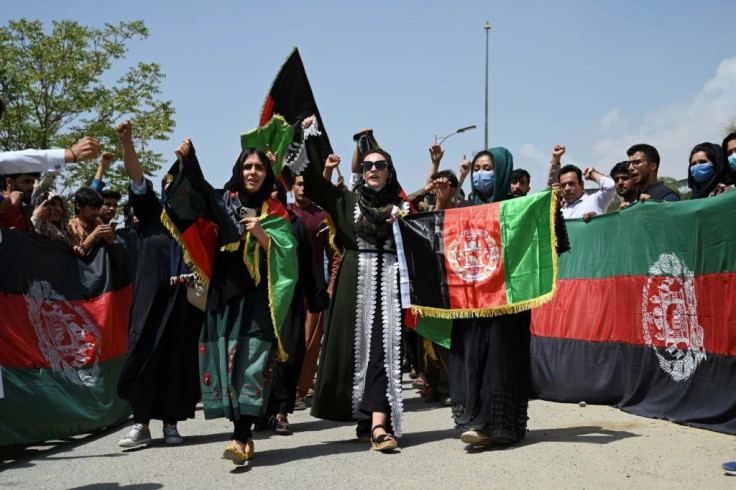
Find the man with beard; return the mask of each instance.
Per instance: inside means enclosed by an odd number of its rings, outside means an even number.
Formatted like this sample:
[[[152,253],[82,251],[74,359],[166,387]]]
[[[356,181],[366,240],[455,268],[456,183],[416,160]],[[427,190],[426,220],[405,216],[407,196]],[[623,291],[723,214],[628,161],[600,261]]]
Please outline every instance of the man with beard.
[[[657,175],[660,162],[660,157],[656,148],[647,144],[636,144],[629,148],[627,152],[629,168],[633,183],[637,186],[641,194],[641,199],[644,200],[649,198],[662,201],[672,202],[680,200],[679,196],[665,185],[658,181]]]
[[[615,189],[618,196],[621,200],[622,204],[626,203],[625,207],[639,200],[639,191],[638,186],[634,184],[629,169],[629,161],[623,161],[616,164],[612,169],[610,174],[615,184]]]
[[[3,176],[6,190],[0,194],[3,198],[0,202],[0,228],[12,228],[26,232],[33,230],[30,225],[27,207],[30,205],[31,197],[36,179],[40,178],[40,173],[32,172],[28,171]],[[24,170],[24,168],[19,168],[19,170]]]
[[[530,188],[530,174],[524,169],[519,168],[513,170],[511,174],[511,197],[513,198],[526,196],[529,192]]]

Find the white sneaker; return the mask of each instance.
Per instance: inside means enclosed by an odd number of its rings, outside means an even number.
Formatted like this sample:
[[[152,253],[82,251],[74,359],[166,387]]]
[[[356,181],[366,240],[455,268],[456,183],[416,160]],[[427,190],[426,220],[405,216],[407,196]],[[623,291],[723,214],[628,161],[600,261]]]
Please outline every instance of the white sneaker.
[[[119,446],[125,448],[131,448],[146,444],[152,441],[150,430],[147,428],[144,429],[141,424],[135,424],[124,438],[119,441]]]
[[[163,428],[164,440],[166,444],[171,445],[181,444],[183,442],[183,438],[180,435],[175,424],[173,425],[167,425],[165,424]]]

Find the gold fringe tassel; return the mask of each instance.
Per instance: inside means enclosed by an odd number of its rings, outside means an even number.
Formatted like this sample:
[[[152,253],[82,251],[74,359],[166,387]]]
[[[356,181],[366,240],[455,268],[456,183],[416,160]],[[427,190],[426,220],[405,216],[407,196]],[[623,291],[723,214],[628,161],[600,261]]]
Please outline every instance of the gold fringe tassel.
[[[234,252],[238,250],[240,243],[240,241],[239,241],[224,245],[220,248],[220,251]]]
[[[269,309],[272,321],[275,337],[277,341],[278,359],[281,362],[288,360],[288,355],[283,346],[276,320],[274,304],[275,305],[273,290],[273,286],[271,268],[271,247],[273,242],[270,240],[267,252],[268,289],[269,303]]]
[[[426,338],[423,339],[424,355],[423,359],[425,364],[428,364],[429,360],[435,362],[439,361],[435,351],[433,342]]]
[[[334,251],[342,258],[345,252],[340,250],[336,243],[336,237],[337,231],[333,221],[328,215],[324,221],[324,222],[328,228],[328,240],[329,244]]]
[[[195,275],[196,279],[203,283],[209,289],[209,279],[210,279],[194,261],[184,244],[179,231],[167,213],[165,207],[162,211],[160,218],[161,222],[183,251],[183,257],[186,264]]]

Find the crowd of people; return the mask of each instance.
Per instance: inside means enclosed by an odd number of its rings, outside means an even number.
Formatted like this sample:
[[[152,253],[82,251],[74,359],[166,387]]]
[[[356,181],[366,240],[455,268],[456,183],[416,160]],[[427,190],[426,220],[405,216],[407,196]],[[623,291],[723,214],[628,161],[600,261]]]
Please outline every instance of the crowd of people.
[[[406,197],[391,155],[378,145],[370,129],[356,134],[349,182],[331,177],[342,161],[336,154],[323,154],[315,116],[295,124],[295,139],[303,156],[283,155],[294,203],[287,203],[286,190],[273,168],[278,156],[252,147],[241,151],[223,188],[215,189],[202,177],[191,141],[187,138],[175,151],[177,161],[157,189],[145,176],[134,146],[133,125],[126,120],[117,127],[129,189],[108,189],[103,178],[115,155],[101,152],[99,141],[87,136],[69,149],[1,152],[0,226],[61,241],[81,258],[116,241],[118,206],[127,193],[123,219],[136,236],[136,272],[131,304],[127,358],[118,385],[119,395],[132,404],[134,425],[118,445],[127,449],[151,442],[150,420],[161,420],[166,444],[182,443],[178,423],[192,417],[201,399],[206,419],[224,417],[233,422],[233,434],[222,456],[240,466],[254,456],[253,431],[271,430],[284,435],[293,434],[288,415],[310,404],[313,417],[356,423],[356,437],[378,451],[395,451],[403,430],[402,371],[409,370],[424,399],[450,407],[463,443],[475,445],[511,445],[523,439],[527,428],[530,369],[530,311],[485,318],[453,319],[451,348],[428,344],[406,325],[399,295],[399,268],[392,226],[398,215],[480,205],[526,196],[531,190],[530,173],[514,166],[512,154],[504,147],[490,148],[462,161],[458,173],[440,167],[444,151],[438,144],[429,148],[430,166],[425,186]],[[555,145],[546,187],[556,188],[564,218],[590,220],[605,213],[617,194],[622,210],[644,200],[678,201],[678,195],[658,180],[659,154],[652,145],[637,144],[608,172],[562,164],[565,146]],[[736,132],[719,144],[705,143],[694,146],[688,162],[688,183],[694,199],[713,196],[734,188],[736,181]],[[194,266],[178,229],[162,215],[193,222],[207,214],[206,199],[215,206],[209,215],[218,228],[211,274],[205,275]],[[95,180],[75,193],[72,207],[58,193],[37,191],[41,172],[62,170],[66,165],[100,158]],[[599,190],[585,194],[584,179],[594,182]],[[467,176],[471,182],[468,196],[461,191]],[[278,306],[289,305],[285,315],[277,314]],[[431,347],[437,356],[422,355]]]

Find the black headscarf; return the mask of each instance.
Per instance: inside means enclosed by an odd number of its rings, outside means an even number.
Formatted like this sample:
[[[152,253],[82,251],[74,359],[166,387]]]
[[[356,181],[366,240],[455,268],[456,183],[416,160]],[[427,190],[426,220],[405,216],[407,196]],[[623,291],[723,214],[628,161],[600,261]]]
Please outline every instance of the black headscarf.
[[[729,141],[736,140],[736,131],[726,136],[723,141],[722,145],[723,163],[723,173],[720,182],[726,185],[736,184],[736,171],[731,168],[728,162],[727,146]]]
[[[392,225],[386,222],[391,215],[393,205],[400,206],[402,202],[400,195],[402,189],[398,181],[393,163],[389,153],[381,149],[372,149],[361,157],[364,158],[370,154],[376,153],[382,155],[387,163],[387,177],[385,185],[379,190],[375,190],[365,184],[362,173],[355,191],[358,195],[358,199],[361,215],[356,225],[356,233],[359,237],[376,246],[382,246],[393,234]]]
[[[224,188],[231,193],[236,193],[240,205],[245,207],[255,209],[259,214],[263,203],[270,197],[276,177],[266,155],[261,151],[255,148],[246,148],[241,151],[232,169],[232,175],[229,181],[225,184]],[[266,168],[266,176],[260,188],[255,193],[248,193],[245,189],[243,181],[243,166],[245,161],[249,156],[256,154],[260,161]]]
[[[711,143],[706,142],[696,145],[692,150],[688,162],[688,186],[692,191],[692,199],[704,198],[709,196],[718,183],[722,182],[722,178],[726,176],[724,165],[723,153],[721,146]],[[714,174],[707,182],[699,183],[692,177],[690,171],[692,156],[700,151],[704,152],[713,166]]]

